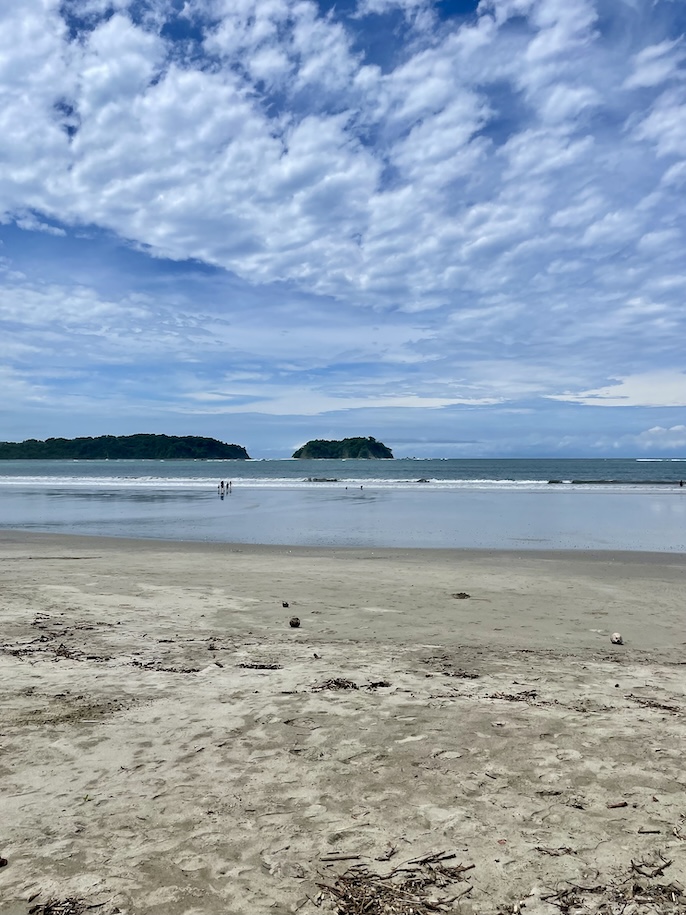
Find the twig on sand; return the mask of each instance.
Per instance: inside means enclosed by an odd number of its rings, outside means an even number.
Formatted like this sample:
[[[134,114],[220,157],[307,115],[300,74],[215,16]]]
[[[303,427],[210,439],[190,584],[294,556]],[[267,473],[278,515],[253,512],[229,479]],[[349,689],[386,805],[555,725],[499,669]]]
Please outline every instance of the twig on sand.
[[[358,860],[361,856],[358,854],[331,854],[320,857],[320,860],[324,862],[333,862],[353,860]]]
[[[534,849],[540,853],[555,857],[570,854],[577,854],[571,847],[560,847],[556,848],[550,847],[536,846]]]

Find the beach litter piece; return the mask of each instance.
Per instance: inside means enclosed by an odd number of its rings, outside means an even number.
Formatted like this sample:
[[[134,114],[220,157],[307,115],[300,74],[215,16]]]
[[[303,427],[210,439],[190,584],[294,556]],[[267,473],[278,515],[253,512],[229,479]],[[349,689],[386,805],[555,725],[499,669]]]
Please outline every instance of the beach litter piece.
[[[289,621],[289,626],[292,628],[299,628],[300,626],[300,621],[299,617],[293,616]]]
[[[622,635],[618,632],[614,632],[611,636],[610,640],[612,644],[618,645],[622,645],[624,644]]]
[[[356,690],[359,688],[355,682],[351,680],[343,678],[332,678],[311,688],[313,692],[327,690],[347,690],[351,689]]]
[[[451,596],[456,599],[466,599],[470,598],[470,594],[466,592],[456,592],[458,593],[453,593]]]
[[[383,913],[393,913],[397,915],[432,915],[441,911],[449,911],[453,903],[472,892],[472,886],[468,884],[455,893],[451,885],[458,883],[466,883],[465,873],[471,870],[475,865],[449,865],[444,862],[457,858],[455,854],[442,852],[425,856],[398,866],[385,875],[373,872],[364,864],[355,865],[338,877],[333,885],[318,883],[319,888],[331,898],[337,915],[355,915]]]

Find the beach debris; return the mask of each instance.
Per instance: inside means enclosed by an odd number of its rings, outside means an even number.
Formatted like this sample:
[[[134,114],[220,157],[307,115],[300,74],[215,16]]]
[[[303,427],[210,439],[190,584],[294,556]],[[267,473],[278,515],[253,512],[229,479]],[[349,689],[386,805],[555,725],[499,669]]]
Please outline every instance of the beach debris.
[[[321,861],[329,863],[334,862],[354,860],[359,860],[360,856],[359,854],[339,854],[334,853],[325,855],[320,858]]]
[[[282,607],[284,608],[288,608],[289,606],[289,602],[287,601],[282,601]]]
[[[386,850],[374,859],[381,862],[388,861],[398,852],[398,847],[394,845],[389,844]]]
[[[618,632],[614,632],[611,636],[610,640],[612,644],[619,645],[623,645],[624,643],[622,635]]]
[[[299,628],[300,626],[300,621],[299,617],[295,616],[294,616],[290,618],[289,622],[289,626],[292,628]]]
[[[378,681],[372,681],[365,686],[366,690],[373,690],[379,688],[384,688],[389,687],[392,685],[390,681],[386,680],[380,680]]]
[[[571,854],[577,854],[571,847],[560,847],[556,848],[550,847],[536,846],[534,849],[540,853],[556,857]]]
[[[472,869],[474,865],[449,865],[444,862],[455,859],[456,855],[443,852],[424,856],[396,867],[387,874],[376,873],[363,864],[354,865],[336,879],[333,885],[317,883],[324,894],[328,894],[334,905],[337,915],[360,915],[366,913],[393,913],[397,915],[433,915],[437,912],[449,910],[453,903],[472,892],[472,886],[468,884],[455,894],[448,889],[455,883],[466,883],[465,873]]]
[[[682,711],[679,707],[663,703],[656,699],[651,697],[643,697],[630,693],[624,697],[635,702],[643,707],[656,709],[669,712],[673,714],[678,714]]]
[[[318,685],[312,687],[312,692],[327,690],[356,690],[360,688],[358,686],[354,681],[343,678],[331,678]]]
[[[97,908],[101,905],[90,905],[83,900],[75,897],[69,897],[62,900],[54,899],[50,899],[46,902],[37,904],[33,906],[28,910],[30,915],[81,915],[88,910]]]
[[[658,852],[654,859],[645,859],[638,862],[632,861],[628,869],[623,869],[607,883],[595,883],[591,885],[569,883],[563,888],[556,887],[555,891],[541,896],[541,900],[555,906],[565,915],[588,913],[615,913],[630,912],[634,915],[681,915],[686,912],[686,897],[683,886],[679,882],[665,883],[652,882],[672,864]]]
[[[440,672],[445,676],[466,679],[476,679],[480,676],[478,673],[466,671],[460,668],[454,669],[455,659],[450,655],[446,653],[445,654],[433,655],[422,659],[422,663],[434,665],[438,666]],[[427,674],[428,677],[434,674]]]
[[[537,695],[537,690],[526,690],[519,693],[514,694],[499,692],[487,695],[485,698],[492,699],[497,699],[507,701],[527,701],[531,699],[535,699]]]
[[[8,865],[8,859],[4,857],[0,856],[0,868],[4,867]]]
[[[153,659],[143,661],[135,657],[130,663],[130,665],[143,670],[148,670],[160,672],[181,673],[185,674],[198,673],[201,669],[198,667],[185,667],[165,666],[161,660]]]
[[[472,596],[468,593],[463,591],[461,592],[453,593],[451,596],[456,599],[467,599],[471,597]]]
[[[628,802],[624,801],[619,801],[617,802],[608,802],[606,805],[607,809],[613,809],[624,808],[628,807]]]
[[[238,668],[261,670],[269,670],[282,669],[282,665],[275,662],[244,662],[238,664]]]
[[[652,858],[642,860],[637,862],[632,859],[631,864],[632,870],[642,876],[650,879],[654,879],[659,876],[663,876],[664,872],[673,862],[671,859],[667,860],[661,852],[657,852]]]

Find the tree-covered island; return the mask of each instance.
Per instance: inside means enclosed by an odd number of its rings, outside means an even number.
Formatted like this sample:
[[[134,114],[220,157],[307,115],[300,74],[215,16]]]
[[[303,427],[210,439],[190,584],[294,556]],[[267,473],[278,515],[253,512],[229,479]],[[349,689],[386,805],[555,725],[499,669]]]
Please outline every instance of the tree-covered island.
[[[32,459],[61,460],[150,459],[155,460],[184,459],[237,459],[246,460],[250,459],[246,449],[240,445],[228,444],[212,438],[193,436],[174,436],[151,434],[135,434],[126,436],[113,436],[85,437],[72,439],[60,438],[50,438],[44,441],[29,439],[20,443],[0,442],[0,460],[28,460]]]
[[[393,455],[391,450],[386,446],[372,437],[357,437],[340,440],[311,440],[293,453],[292,457],[300,459],[392,459]]]

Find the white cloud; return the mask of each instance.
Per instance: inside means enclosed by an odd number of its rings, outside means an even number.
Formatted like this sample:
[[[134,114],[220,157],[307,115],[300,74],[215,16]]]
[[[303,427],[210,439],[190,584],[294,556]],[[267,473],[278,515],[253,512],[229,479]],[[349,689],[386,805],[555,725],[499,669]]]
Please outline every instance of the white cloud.
[[[333,6],[325,15],[313,0],[188,0],[180,17],[177,3],[152,2],[141,20],[127,1],[84,0],[69,7],[84,21],[77,37],[68,29],[57,0],[28,0],[0,7],[0,220],[41,236],[42,243],[92,228],[155,257],[198,261],[231,272],[256,293],[254,322],[236,316],[236,299],[219,297],[215,307],[134,289],[115,295],[103,284],[23,274],[11,264],[4,275],[3,316],[22,328],[9,336],[17,361],[40,349],[58,361],[80,349],[97,365],[120,360],[143,367],[148,356],[194,366],[188,389],[214,396],[217,366],[201,378],[201,363],[224,350],[245,373],[267,371],[269,398],[282,385],[283,405],[309,384],[299,376],[308,367],[382,365],[381,379],[368,367],[361,369],[371,397],[381,404],[482,403],[548,395],[575,403],[659,406],[680,403],[685,277],[681,268],[686,211],[680,190],[686,177],[686,107],[684,18],[641,30],[652,8],[647,0],[616,10],[598,0],[483,0],[474,16],[443,20],[429,0],[365,0],[351,16]],[[348,388],[344,369],[328,386],[312,380],[320,405],[338,400],[334,384],[357,406],[366,398]],[[388,393],[391,365],[407,366],[410,388]],[[274,305],[280,296],[307,301],[293,320]],[[380,46],[369,38],[388,14],[397,27]],[[187,40],[172,40],[164,24],[193,27]],[[270,359],[285,367],[276,381],[266,367]],[[672,365],[671,379],[652,370]]]
[[[635,443],[640,447],[646,450],[652,451],[669,450],[677,450],[686,451],[686,425],[676,425],[668,428],[659,426],[655,426],[642,432],[635,437]]]
[[[673,78],[682,79],[686,78],[686,72],[680,67],[686,59],[686,49],[680,41],[665,41],[655,45],[648,46],[637,53],[634,58],[634,69],[624,82],[624,87],[628,89],[651,87],[657,86]]]
[[[686,156],[686,88],[676,88],[667,90],[655,101],[647,115],[637,126],[635,130],[635,136],[640,140],[648,141],[654,145],[658,156],[676,155],[682,157]]]
[[[654,371],[613,379],[613,383],[595,389],[578,392],[567,392],[563,394],[551,395],[551,399],[561,400],[597,406],[612,407],[618,406],[625,407],[686,406],[686,375],[683,371],[665,370]]]

